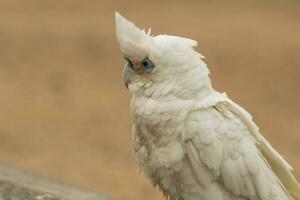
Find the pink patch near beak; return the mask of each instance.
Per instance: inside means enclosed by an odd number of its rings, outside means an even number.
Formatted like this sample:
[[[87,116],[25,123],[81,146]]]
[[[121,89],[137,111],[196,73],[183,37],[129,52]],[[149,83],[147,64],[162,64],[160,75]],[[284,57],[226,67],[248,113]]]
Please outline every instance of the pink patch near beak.
[[[144,73],[143,69],[141,65],[141,62],[137,60],[133,59],[135,60],[132,60],[133,66],[137,73],[141,75],[142,74]]]

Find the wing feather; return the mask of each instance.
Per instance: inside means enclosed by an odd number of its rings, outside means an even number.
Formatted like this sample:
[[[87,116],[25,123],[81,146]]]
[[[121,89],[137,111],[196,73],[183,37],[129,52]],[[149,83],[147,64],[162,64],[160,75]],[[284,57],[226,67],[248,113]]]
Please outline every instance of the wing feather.
[[[226,110],[231,112],[241,119],[243,123],[247,126],[251,134],[255,137],[256,141],[256,145],[258,149],[259,149],[263,156],[269,164],[287,190],[295,196],[295,197],[300,199],[300,185],[297,181],[292,173],[293,168],[286,162],[283,158],[271,145],[260,133],[258,128],[252,120],[252,116],[245,110],[241,107],[235,103],[231,101],[232,102],[220,102],[217,106],[222,108],[222,110]]]
[[[234,105],[227,102],[217,103],[217,106],[200,110],[195,110],[188,115],[185,126],[188,138],[186,144],[186,148],[191,149],[195,149],[199,158],[195,158],[195,152],[189,159],[195,159],[194,164],[193,170],[201,170],[195,164],[200,162],[211,171],[215,179],[223,183],[224,187],[236,196],[246,197],[250,199],[273,200],[289,200],[293,199],[289,192],[296,196],[290,188],[294,189],[296,186],[291,172],[291,168],[283,159],[259,133],[249,114],[242,111]],[[273,169],[274,162],[276,167],[282,175]],[[201,174],[197,176],[201,180]],[[257,146],[258,142],[262,146]],[[286,185],[284,180],[288,180]],[[285,178],[283,181],[281,177]]]

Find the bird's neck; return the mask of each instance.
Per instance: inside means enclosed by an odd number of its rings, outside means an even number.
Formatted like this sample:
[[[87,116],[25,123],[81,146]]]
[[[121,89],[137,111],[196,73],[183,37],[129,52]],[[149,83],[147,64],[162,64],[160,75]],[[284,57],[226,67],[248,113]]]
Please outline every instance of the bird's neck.
[[[174,96],[177,98],[184,100],[195,100],[200,101],[210,95],[214,92],[214,90],[212,86],[210,78],[207,75],[207,77],[199,79],[191,80],[187,80],[189,81],[185,82],[187,86],[184,86],[184,84],[181,88],[180,85],[174,93]]]
[[[167,82],[156,87],[154,86],[148,89],[153,91],[147,92],[150,94],[152,94],[148,96],[146,95],[145,96],[154,100],[169,102],[167,101],[186,100],[193,100],[200,101],[210,95],[215,91],[212,86],[210,78],[207,75],[206,77],[198,78],[192,79],[194,78],[180,79],[181,80],[175,79],[171,79],[167,81]],[[147,94],[148,93],[146,92],[143,94]]]

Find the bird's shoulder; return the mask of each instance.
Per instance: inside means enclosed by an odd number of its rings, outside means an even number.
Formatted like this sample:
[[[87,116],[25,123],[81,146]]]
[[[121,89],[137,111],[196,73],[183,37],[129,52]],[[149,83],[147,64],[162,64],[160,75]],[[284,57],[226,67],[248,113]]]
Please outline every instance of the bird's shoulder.
[[[239,141],[242,139],[247,139],[252,140],[252,136],[249,134],[249,130],[247,126],[243,123],[241,119],[232,113],[230,112],[221,112],[218,108],[217,104],[210,107],[192,111],[187,116],[185,120],[185,127],[187,127],[186,134],[186,139],[193,138],[199,138],[203,144],[208,144],[216,140],[225,141],[227,140],[232,141],[236,140]]]

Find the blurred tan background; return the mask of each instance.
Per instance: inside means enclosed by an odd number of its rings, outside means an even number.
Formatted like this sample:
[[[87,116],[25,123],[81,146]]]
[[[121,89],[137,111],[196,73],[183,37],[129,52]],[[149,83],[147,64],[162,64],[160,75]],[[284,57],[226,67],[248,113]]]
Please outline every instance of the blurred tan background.
[[[215,87],[221,91],[226,91],[232,98],[250,111],[266,137],[287,159],[295,168],[295,173],[300,179],[300,54],[300,0],[207,1],[162,1],[44,0],[0,0],[0,160],[27,169],[71,183],[105,193],[123,200],[163,200],[162,194],[155,190],[139,171],[132,157],[129,108],[130,95],[122,84],[121,70],[124,63],[115,40],[114,27],[114,11],[118,10],[125,16],[134,21],[141,27],[152,27],[154,34],[171,34],[189,37],[195,39],[199,42],[198,50],[207,57],[206,61],[210,66]]]

